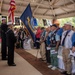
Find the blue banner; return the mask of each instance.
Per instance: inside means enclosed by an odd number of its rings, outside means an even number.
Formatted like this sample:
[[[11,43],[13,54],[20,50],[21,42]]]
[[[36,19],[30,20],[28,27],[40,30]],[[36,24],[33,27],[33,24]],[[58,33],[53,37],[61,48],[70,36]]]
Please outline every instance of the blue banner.
[[[20,17],[21,20],[24,24],[28,30],[31,36],[33,41],[35,41],[35,35],[33,31],[34,31],[34,30],[33,17],[30,5],[29,3],[28,5]]]

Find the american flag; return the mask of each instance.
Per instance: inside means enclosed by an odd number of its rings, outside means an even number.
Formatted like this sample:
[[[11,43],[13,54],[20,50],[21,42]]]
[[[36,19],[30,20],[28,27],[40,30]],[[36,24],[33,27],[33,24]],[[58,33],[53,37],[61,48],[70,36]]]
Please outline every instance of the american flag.
[[[14,22],[14,12],[16,8],[15,0],[11,0],[10,2],[10,6],[8,11],[9,15],[8,13],[8,19],[12,21],[13,24]]]

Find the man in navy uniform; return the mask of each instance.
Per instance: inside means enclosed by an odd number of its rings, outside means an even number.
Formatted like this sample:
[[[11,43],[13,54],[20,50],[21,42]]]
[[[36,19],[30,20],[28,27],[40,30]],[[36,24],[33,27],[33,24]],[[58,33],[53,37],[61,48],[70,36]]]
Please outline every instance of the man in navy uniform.
[[[6,45],[6,34],[5,34],[7,30],[6,18],[2,18],[1,31],[1,38],[2,40],[1,47],[2,59],[3,60],[7,60],[6,56],[7,52]]]
[[[12,29],[12,25],[13,27],[12,22],[8,22],[7,25],[8,25],[8,29],[6,33],[7,42],[8,48],[8,65],[11,66],[16,66],[16,64],[14,62],[14,47],[16,40],[16,38]]]

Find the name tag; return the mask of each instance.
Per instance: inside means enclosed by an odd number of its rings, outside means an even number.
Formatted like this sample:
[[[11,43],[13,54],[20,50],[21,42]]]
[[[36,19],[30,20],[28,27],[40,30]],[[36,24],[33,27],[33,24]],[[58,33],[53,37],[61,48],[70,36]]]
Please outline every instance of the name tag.
[[[57,54],[57,51],[54,50],[50,50],[50,53],[53,54]]]

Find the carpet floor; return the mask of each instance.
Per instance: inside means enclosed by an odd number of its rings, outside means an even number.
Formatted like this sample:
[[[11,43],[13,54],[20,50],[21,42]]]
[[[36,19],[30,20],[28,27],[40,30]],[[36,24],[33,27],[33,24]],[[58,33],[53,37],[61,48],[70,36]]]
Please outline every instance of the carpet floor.
[[[46,63],[42,61],[40,61],[42,60],[38,58],[37,60],[36,57],[29,53],[24,50],[20,49],[17,49],[15,50],[16,52],[17,53],[22,57],[34,67],[40,72],[44,75],[63,75],[61,74],[60,73],[58,70],[54,70],[54,71],[50,69],[47,67],[47,63]]]

